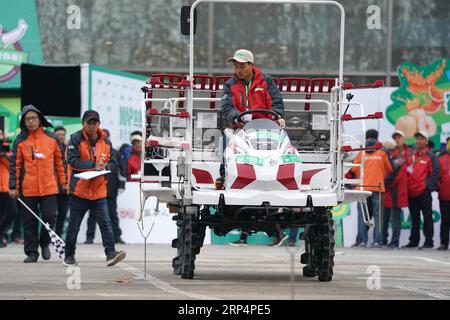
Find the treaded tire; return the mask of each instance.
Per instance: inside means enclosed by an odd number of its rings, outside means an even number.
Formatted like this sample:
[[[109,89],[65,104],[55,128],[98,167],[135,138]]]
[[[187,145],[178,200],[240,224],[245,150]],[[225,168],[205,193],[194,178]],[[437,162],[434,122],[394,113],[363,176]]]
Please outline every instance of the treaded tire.
[[[319,248],[317,256],[317,261],[318,277],[319,281],[323,282],[327,282],[332,281],[334,262],[335,251],[334,250],[335,245],[334,230],[334,223],[331,211],[327,209],[319,217],[319,222],[318,229],[320,235]]]
[[[180,227],[180,239],[179,237],[180,245],[180,253],[179,260],[180,258],[181,278],[184,279],[193,279],[194,275],[194,271],[195,267],[194,262],[195,257],[193,241],[193,237],[192,214],[183,214],[182,224]]]

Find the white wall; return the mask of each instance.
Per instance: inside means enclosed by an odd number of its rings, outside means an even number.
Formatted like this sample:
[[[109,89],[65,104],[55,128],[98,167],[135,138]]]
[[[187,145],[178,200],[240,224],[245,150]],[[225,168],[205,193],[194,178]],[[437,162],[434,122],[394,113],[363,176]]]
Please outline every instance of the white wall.
[[[122,231],[122,239],[127,243],[144,243],[144,239],[141,234],[137,222],[139,215],[139,187],[137,182],[127,182],[125,190],[118,198],[118,212],[120,220],[120,227]],[[147,239],[147,243],[152,243],[169,244],[176,236],[177,229],[176,222],[172,220],[173,214],[169,213],[168,209],[165,203],[160,203],[159,212],[155,213],[156,202],[156,198],[148,198],[145,206],[144,231],[145,236],[149,232],[153,222],[155,223],[151,233]],[[87,218],[89,214],[86,214],[81,226],[77,241],[84,242],[86,238]],[[97,225],[94,243],[101,243],[101,234]],[[205,239],[205,244],[211,244],[210,231],[208,227]]]

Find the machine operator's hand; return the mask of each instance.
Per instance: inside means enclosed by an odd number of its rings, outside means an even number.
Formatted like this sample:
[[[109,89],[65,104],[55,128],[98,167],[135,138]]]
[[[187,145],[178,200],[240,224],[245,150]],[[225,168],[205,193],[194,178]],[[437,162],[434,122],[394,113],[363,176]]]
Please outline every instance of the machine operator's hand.
[[[18,193],[17,189],[11,189],[9,192],[9,196],[14,199],[17,199],[18,195]]]
[[[285,126],[285,120],[281,118],[276,121],[279,125],[281,127],[279,128],[284,128]]]
[[[234,122],[235,126],[239,128],[244,126],[245,124],[242,122],[240,122],[236,119]]]

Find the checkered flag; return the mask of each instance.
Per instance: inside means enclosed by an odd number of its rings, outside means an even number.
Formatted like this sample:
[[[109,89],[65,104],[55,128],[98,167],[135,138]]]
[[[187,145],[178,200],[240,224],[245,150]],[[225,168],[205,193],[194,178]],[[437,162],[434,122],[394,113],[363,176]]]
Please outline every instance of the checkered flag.
[[[64,260],[65,254],[65,243],[50,227],[49,223],[44,223],[37,214],[32,211],[24,202],[21,198],[16,199],[31,213],[42,223],[48,232],[51,240],[52,245],[54,246],[55,250],[60,258]]]
[[[44,224],[44,225],[48,232],[50,237],[51,242],[54,248],[58,255],[61,259],[64,259],[65,255],[65,242],[50,228],[49,223]]]

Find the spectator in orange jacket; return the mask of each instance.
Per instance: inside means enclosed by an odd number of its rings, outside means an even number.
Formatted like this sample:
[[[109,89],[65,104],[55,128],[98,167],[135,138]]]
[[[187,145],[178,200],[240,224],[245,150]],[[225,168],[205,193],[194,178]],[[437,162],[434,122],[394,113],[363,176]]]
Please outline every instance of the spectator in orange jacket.
[[[450,138],[448,138],[448,142],[446,150],[439,158],[440,169],[439,192],[440,209],[441,217],[440,240],[441,243],[437,250],[447,250],[449,245],[450,218]]]
[[[10,160],[10,195],[14,198],[20,197],[35,213],[40,214],[43,221],[53,226],[55,221],[58,189],[58,183],[65,189],[67,188],[67,180],[64,168],[64,155],[57,137],[51,132],[43,129],[52,126],[40,111],[32,105],[26,105],[22,111],[20,125],[21,131],[14,143]],[[27,257],[23,262],[28,263],[37,262],[39,256],[38,248],[40,244],[42,256],[44,260],[50,259],[50,252],[49,247],[50,239],[47,230],[42,226],[39,240],[38,236],[38,220],[21,205],[20,210],[22,215],[24,228],[24,250]]]
[[[16,202],[9,195],[9,170],[10,166],[9,161],[10,155],[8,142],[4,139],[4,135],[3,130],[0,129],[0,197],[0,248],[6,247],[7,241],[5,236],[9,226],[15,218],[17,214],[17,207]]]
[[[100,117],[97,111],[89,110],[84,113],[82,120],[83,129],[73,134],[70,139],[67,149],[67,158],[71,169],[70,186],[70,197],[69,201],[70,211],[69,223],[66,236],[65,257],[63,264],[67,266],[76,266],[75,253],[77,238],[81,223],[86,212],[90,209],[90,214],[94,215],[99,225],[102,237],[104,249],[106,257],[107,266],[112,266],[125,258],[126,253],[123,251],[116,252],[112,227],[107,204],[107,180],[105,175],[101,175],[87,180],[82,179],[76,176],[76,174],[88,171],[97,171],[108,170],[115,160],[112,156],[112,145],[105,133],[100,127]]]
[[[374,242],[373,245],[374,248],[381,248],[382,242],[382,238],[381,234],[382,228],[382,220],[379,214],[379,206],[383,204],[383,194],[385,190],[384,180],[388,173],[393,171],[392,165],[388,155],[384,150],[373,150],[369,151],[366,151],[364,167],[363,188],[368,191],[372,191],[372,195],[367,200],[369,209],[369,213],[375,222],[373,233]],[[358,232],[359,247],[363,248],[367,246],[368,238],[368,231],[365,225],[362,221],[362,214],[360,211],[360,207],[358,206],[359,213]],[[377,140],[369,137],[366,141],[366,147],[373,147],[377,142]],[[360,167],[353,167],[351,170],[356,176],[358,179],[360,176]],[[362,153],[361,151],[353,162],[355,164],[361,164],[362,160]]]
[[[411,216],[411,232],[408,244],[403,248],[415,248],[419,246],[420,238],[420,213],[422,210],[423,218],[423,230],[425,237],[425,242],[420,249],[430,249],[434,247],[433,239],[434,231],[432,213],[432,199],[431,192],[436,191],[438,187],[439,179],[439,162],[437,158],[428,147],[428,134],[424,131],[420,131],[415,134],[416,142],[416,149],[407,159],[408,199],[409,197],[409,209]]]

